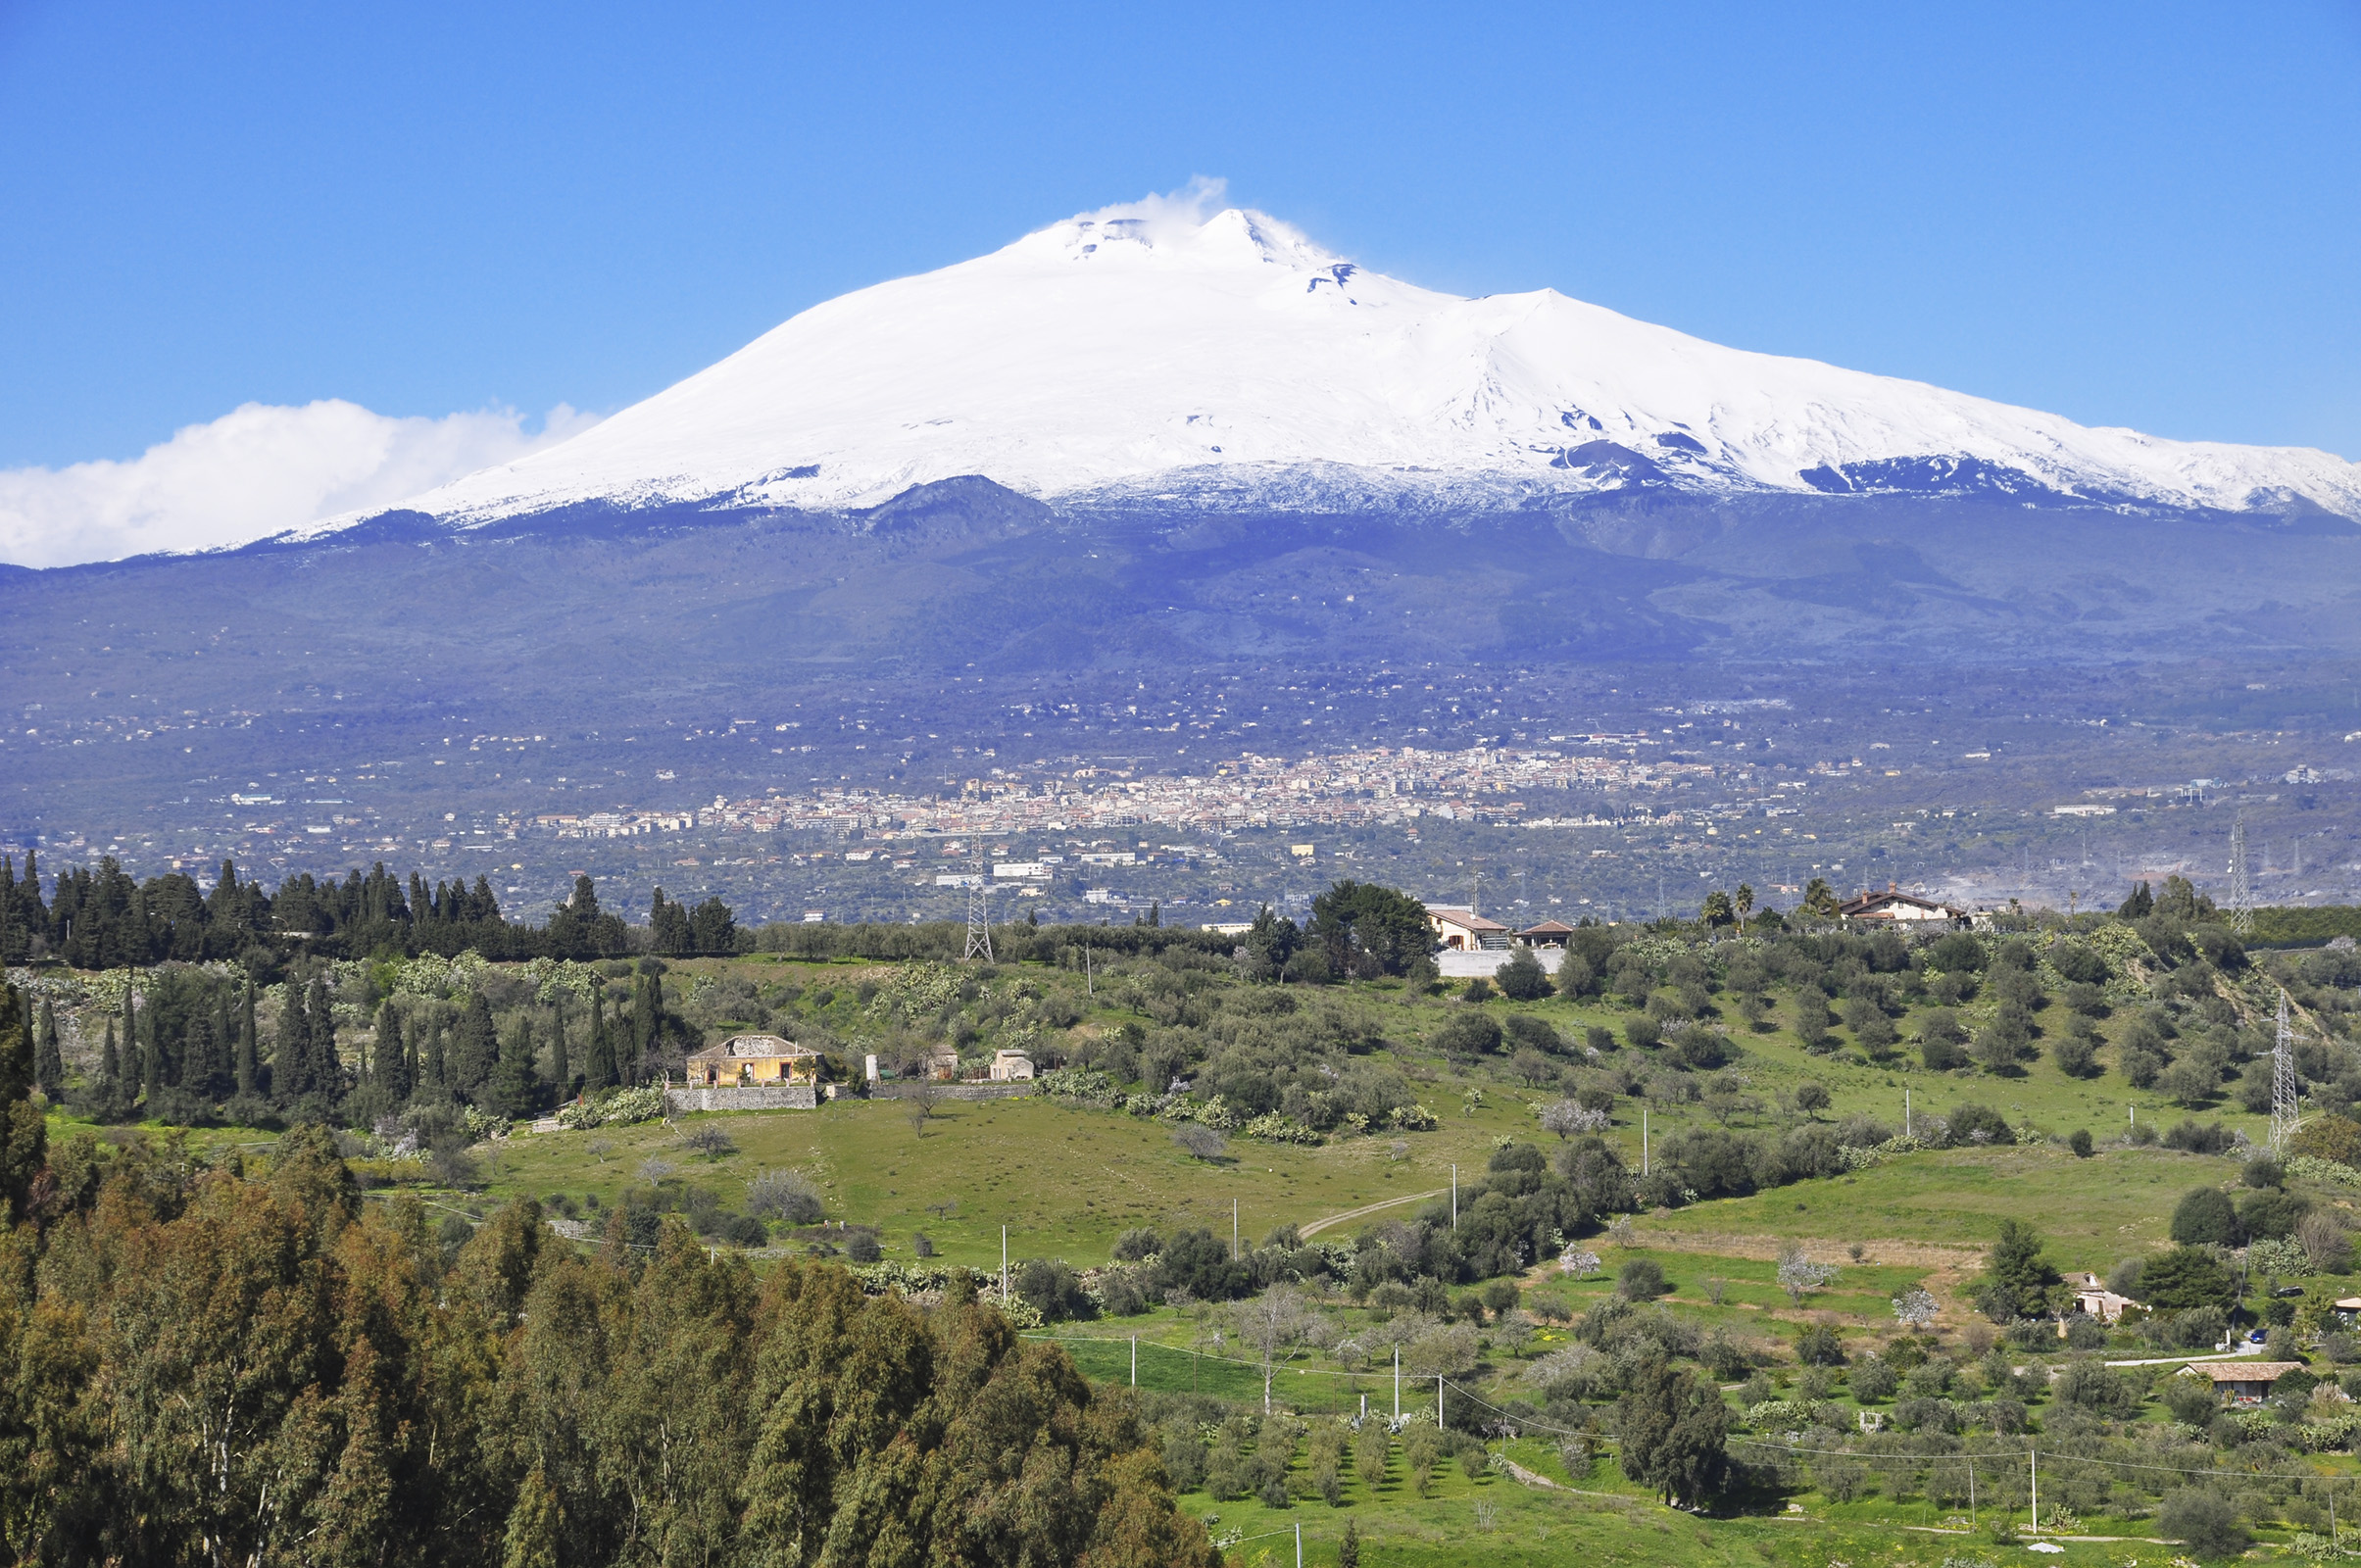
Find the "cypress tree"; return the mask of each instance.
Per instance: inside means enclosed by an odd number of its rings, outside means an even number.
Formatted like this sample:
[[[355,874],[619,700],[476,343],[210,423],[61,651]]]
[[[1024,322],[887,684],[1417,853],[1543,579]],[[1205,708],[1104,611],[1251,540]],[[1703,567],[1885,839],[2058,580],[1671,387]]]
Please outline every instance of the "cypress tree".
[[[422,1080],[423,1085],[439,1094],[447,1094],[451,1088],[444,1040],[444,1022],[438,1011],[430,1020]]]
[[[448,1062],[454,1088],[472,1099],[489,1082],[498,1063],[499,1044],[488,1004],[479,992],[468,995],[455,1028],[455,1039]]]
[[[292,982],[287,985],[277,1026],[273,1054],[272,1088],[273,1098],[283,1104],[290,1104],[311,1092],[309,1031],[304,1012],[304,998],[300,988]]]
[[[401,1071],[403,1079],[405,1099],[417,1093],[420,1082],[419,1027],[415,1024],[405,1031]]]
[[[107,1020],[100,1064],[100,1098],[104,1113],[111,1118],[121,1115],[123,1092],[123,1073],[114,1017],[110,1014]]]
[[[561,990],[553,998],[552,1054],[551,1077],[559,1101],[563,1102],[569,1097],[571,1088],[571,1072],[569,1063],[564,999],[564,994]]]
[[[501,1048],[489,1086],[489,1104],[497,1113],[514,1118],[525,1117],[531,1113],[535,1102],[534,1048],[530,1015],[520,1013]]]
[[[331,1101],[341,1099],[343,1092],[343,1070],[337,1048],[332,1010],[324,977],[315,977],[308,991],[306,1013],[312,1092],[324,1094]]]
[[[35,1042],[33,1068],[34,1081],[45,1097],[54,1102],[59,1098],[64,1086],[64,1069],[52,1002],[43,999]]]
[[[408,1059],[400,1016],[393,1002],[389,999],[381,1004],[377,1019],[372,1056],[373,1080],[397,1103],[407,1098],[411,1088],[406,1068]]]
[[[257,1030],[255,1012],[255,986],[250,978],[244,986],[240,1007],[235,1063],[236,1092],[241,1098],[257,1094],[259,1070]]]
[[[613,1045],[608,1033],[605,1015],[603,982],[594,981],[590,1004],[590,1035],[584,1062],[583,1085],[586,1090],[595,1091],[608,1088],[615,1082],[615,1065]]]
[[[144,1049],[140,1052],[142,1097],[151,1114],[163,1084],[163,1052],[160,1031],[161,1020],[158,1008],[151,1004],[146,1012]]]

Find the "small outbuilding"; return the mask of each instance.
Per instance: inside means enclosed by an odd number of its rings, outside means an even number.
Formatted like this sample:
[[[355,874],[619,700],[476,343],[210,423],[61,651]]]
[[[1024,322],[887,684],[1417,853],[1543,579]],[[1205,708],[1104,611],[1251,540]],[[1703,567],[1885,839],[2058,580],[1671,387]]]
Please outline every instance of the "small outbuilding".
[[[1525,928],[1517,933],[1517,940],[1530,948],[1563,950],[1575,929],[1564,922],[1552,919]]]
[[[2070,1277],[2069,1283],[2076,1296],[2078,1310],[2110,1325],[2115,1324],[2126,1310],[2145,1310],[2141,1303],[2112,1291],[2094,1274],[2086,1272]]]
[[[1036,1076],[1035,1065],[1029,1055],[1020,1050],[997,1050],[988,1073],[992,1082],[1008,1082],[1032,1080]]]

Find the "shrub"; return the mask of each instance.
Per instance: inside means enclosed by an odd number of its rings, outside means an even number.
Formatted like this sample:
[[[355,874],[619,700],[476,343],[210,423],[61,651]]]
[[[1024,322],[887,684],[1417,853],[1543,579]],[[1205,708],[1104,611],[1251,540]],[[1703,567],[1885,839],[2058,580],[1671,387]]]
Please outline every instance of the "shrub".
[[[1448,1055],[1468,1055],[1487,1054],[1500,1050],[1502,1037],[1501,1027],[1491,1015],[1473,1008],[1453,1012],[1435,1033],[1431,1043]]]
[[[2076,942],[2064,942],[2053,947],[2049,955],[2052,965],[2067,982],[2097,986],[2105,984],[2109,974],[2105,958],[2088,945]]]
[[[1119,1262],[1139,1262],[1155,1255],[1161,1250],[1161,1241],[1154,1230],[1145,1228],[1130,1228],[1119,1234],[1112,1250],[1112,1257]]]
[[[2294,1134],[2289,1145],[2289,1152],[2361,1168],[2361,1123],[2341,1115],[2330,1114],[2306,1122]]]
[[[1530,1002],[1539,1000],[1551,994],[1553,988],[1549,977],[1531,948],[1519,948],[1509,960],[1497,971],[1494,978],[1501,993],[1511,1001]]]
[[[880,1245],[874,1232],[863,1229],[856,1229],[848,1234],[846,1242],[846,1254],[852,1263],[872,1263],[880,1260],[882,1253]]]
[[[809,1178],[794,1170],[767,1170],[758,1174],[749,1184],[745,1207],[749,1214],[796,1225],[817,1224],[824,1216],[824,1206],[819,1190]]]
[[[1729,1058],[1728,1040],[1717,1031],[1700,1024],[1689,1024],[1678,1030],[1673,1039],[1673,1057],[1681,1066],[1696,1070],[1709,1070],[1723,1065]]]
[[[1613,1032],[1604,1026],[1596,1024],[1585,1027],[1585,1042],[1588,1049],[1602,1054],[1616,1051],[1618,1046]]]
[[[2166,1538],[2180,1540],[2199,1559],[2222,1559],[2242,1554],[2251,1543],[2251,1537],[2243,1527],[2234,1505],[2216,1494],[2202,1489],[2188,1489],[2167,1494],[2157,1510],[2157,1527]]]
[[[1947,1142],[1954,1146],[1979,1145],[2013,1145],[2016,1141],[2015,1132],[1997,1111],[1976,1102],[1963,1102],[1953,1110],[1945,1121]]]
[[[2237,1212],[2228,1196],[2214,1188],[2201,1188],[2187,1193],[2174,1209],[2170,1230],[2171,1240],[2182,1246],[2236,1246],[2241,1240]]]
[[[1846,1358],[1840,1338],[1834,1329],[1824,1324],[1814,1324],[1806,1327],[1798,1334],[1796,1345],[1796,1359],[1801,1365],[1831,1367],[1845,1365]]]
[[[1864,1402],[1880,1401],[1891,1397],[1898,1386],[1898,1375],[1891,1362],[1879,1356],[1872,1355],[1863,1358],[1850,1374],[1849,1385],[1855,1399]]]
[[[2097,1070],[2095,1058],[2095,1043],[2086,1036],[2069,1033],[2058,1038],[2051,1047],[2052,1058],[2062,1073],[2075,1078],[2090,1076]]]
[[[2088,1129],[2077,1129],[2068,1140],[2070,1150],[2079,1158],[2090,1158],[2093,1152],[2093,1140]]]
[[[1624,1299],[1633,1301],[1651,1300],[1668,1293],[1671,1288],[1659,1263],[1652,1259],[1644,1257],[1627,1260],[1618,1271],[1616,1291]]]
[[[1624,1038],[1633,1046],[1640,1049],[1654,1049],[1662,1040],[1662,1027],[1656,1019],[1645,1013],[1635,1013],[1625,1019],[1623,1025]]]
[[[1037,1309],[1045,1320],[1053,1322],[1090,1315],[1091,1303],[1074,1270],[1060,1260],[1028,1259],[1017,1267],[1011,1280],[1011,1287],[1017,1297]]]
[[[1496,993],[1492,982],[1486,977],[1479,976],[1469,980],[1463,990],[1463,1000],[1472,1004],[1482,1004],[1490,1001]]]
[[[1929,1071],[1948,1071],[1967,1065],[1970,1058],[1965,1049],[1957,1043],[1944,1040],[1928,1039],[1923,1042],[1921,1048],[1922,1060]]]

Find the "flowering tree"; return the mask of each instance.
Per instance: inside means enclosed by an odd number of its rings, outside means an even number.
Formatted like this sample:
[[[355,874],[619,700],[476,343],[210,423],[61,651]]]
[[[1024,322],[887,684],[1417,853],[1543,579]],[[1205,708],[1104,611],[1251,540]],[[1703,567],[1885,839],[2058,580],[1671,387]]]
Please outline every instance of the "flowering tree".
[[[1837,1265],[1813,1262],[1808,1259],[1799,1244],[1792,1244],[1779,1255],[1777,1273],[1778,1283],[1790,1296],[1792,1301],[1799,1305],[1805,1295],[1823,1288],[1835,1279],[1840,1271]]]
[[[1909,1331],[1916,1332],[1933,1322],[1939,1314],[1938,1304],[1930,1293],[1922,1287],[1914,1287],[1892,1298],[1894,1317]]]
[[[1560,1099],[1542,1108],[1538,1114],[1542,1128],[1563,1139],[1576,1135],[1603,1132],[1611,1120],[1605,1111],[1585,1106],[1570,1099]]]

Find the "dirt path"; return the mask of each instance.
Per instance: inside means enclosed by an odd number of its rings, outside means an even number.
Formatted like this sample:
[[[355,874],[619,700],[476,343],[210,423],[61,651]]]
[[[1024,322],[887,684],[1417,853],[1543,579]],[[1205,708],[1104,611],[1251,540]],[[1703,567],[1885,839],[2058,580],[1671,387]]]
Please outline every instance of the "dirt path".
[[[1299,1235],[1305,1240],[1323,1230],[1359,1218],[1387,1208],[1442,1196],[1449,1192],[1448,1187],[1407,1195],[1392,1200],[1379,1201],[1316,1220],[1300,1228]]]

